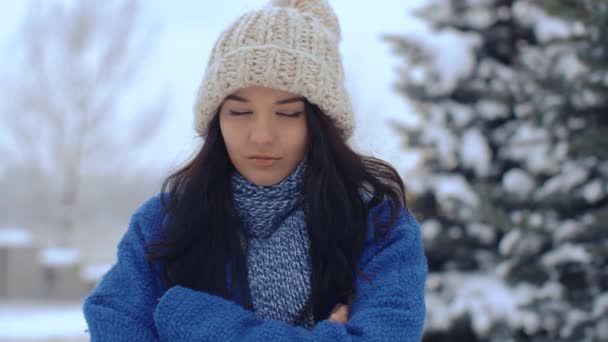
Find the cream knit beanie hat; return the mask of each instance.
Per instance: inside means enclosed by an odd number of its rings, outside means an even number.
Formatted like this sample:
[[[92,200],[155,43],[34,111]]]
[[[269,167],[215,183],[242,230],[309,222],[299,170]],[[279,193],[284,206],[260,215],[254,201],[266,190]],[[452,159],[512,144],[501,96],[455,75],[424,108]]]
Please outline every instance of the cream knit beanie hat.
[[[354,127],[351,103],[344,86],[344,72],[338,45],[341,38],[339,23],[335,13],[327,0],[272,0],[268,5],[260,10],[249,12],[241,16],[219,36],[211,53],[204,77],[199,87],[194,108],[195,116],[195,127],[200,136],[206,136],[208,125],[225,97],[242,88],[253,86],[262,86],[294,93],[305,97],[311,102],[317,105],[333,120],[346,140],[352,135]]]

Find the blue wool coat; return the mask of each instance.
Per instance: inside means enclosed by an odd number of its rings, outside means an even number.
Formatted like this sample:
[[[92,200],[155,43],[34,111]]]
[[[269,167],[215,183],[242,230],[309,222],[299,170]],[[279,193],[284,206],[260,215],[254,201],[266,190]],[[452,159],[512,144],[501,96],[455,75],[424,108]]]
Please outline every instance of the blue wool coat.
[[[146,261],[144,254],[144,246],[158,235],[166,216],[158,194],[146,202],[133,214],[127,231],[118,245],[117,261],[85,299],[83,309],[89,332],[92,341],[143,341],[362,341],[421,341],[425,314],[424,290],[427,272],[427,262],[424,254],[419,225],[411,213],[403,207],[390,235],[378,242],[374,241],[372,218],[377,217],[386,222],[390,217],[390,209],[387,200],[371,209],[365,248],[357,264],[372,279],[371,283],[357,275],[354,281],[358,295],[351,305],[349,321],[345,324],[322,320],[311,329],[291,325],[279,320],[263,319],[235,302],[213,295],[181,286],[176,286],[166,289],[155,272]],[[336,302],[332,301],[326,305],[331,309]]]

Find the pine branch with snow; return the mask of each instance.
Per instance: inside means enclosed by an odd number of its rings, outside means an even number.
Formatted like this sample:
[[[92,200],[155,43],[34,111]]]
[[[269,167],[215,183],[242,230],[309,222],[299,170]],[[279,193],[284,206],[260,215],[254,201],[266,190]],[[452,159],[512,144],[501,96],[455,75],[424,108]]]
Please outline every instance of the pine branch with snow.
[[[430,271],[428,321],[425,342],[461,339],[487,341],[539,341],[608,340],[608,316],[603,299],[608,291],[608,170],[608,4],[600,0],[569,2],[554,0],[451,0],[432,2],[417,13],[436,34],[431,40],[412,36],[388,35],[384,38],[405,61],[396,88],[419,113],[422,125],[415,127],[395,126],[403,134],[408,148],[418,153],[422,160],[416,174],[408,178],[408,188],[414,192],[412,209],[421,221]]]

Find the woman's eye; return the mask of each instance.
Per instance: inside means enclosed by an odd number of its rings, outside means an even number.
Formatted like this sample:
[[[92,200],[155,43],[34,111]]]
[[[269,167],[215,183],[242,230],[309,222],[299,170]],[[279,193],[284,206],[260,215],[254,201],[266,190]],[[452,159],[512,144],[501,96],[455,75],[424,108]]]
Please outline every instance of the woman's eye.
[[[285,116],[295,117],[299,116],[302,112],[300,111],[296,111],[298,112],[277,112],[277,114]]]
[[[253,112],[249,111],[238,111],[230,110],[230,113],[233,115],[243,115],[250,114]]]

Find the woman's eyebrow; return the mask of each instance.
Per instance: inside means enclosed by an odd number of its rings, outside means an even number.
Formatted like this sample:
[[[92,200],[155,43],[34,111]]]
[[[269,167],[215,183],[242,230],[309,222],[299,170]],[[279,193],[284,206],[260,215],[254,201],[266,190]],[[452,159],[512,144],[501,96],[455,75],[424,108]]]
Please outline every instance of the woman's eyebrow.
[[[233,95],[228,95],[225,100],[233,100],[241,102],[251,102],[248,99],[241,97],[237,95],[231,94]]]
[[[296,102],[304,101],[305,98],[301,96],[297,96],[299,97],[294,97],[281,100],[278,101],[274,104],[284,104]],[[227,96],[225,100],[231,100],[248,103],[251,101],[243,97],[236,95],[232,94]]]
[[[275,104],[284,104],[296,102],[304,101],[305,98],[301,96],[297,96],[299,97],[286,98],[288,99],[281,100],[276,102]]]

